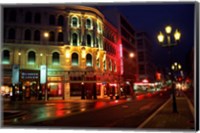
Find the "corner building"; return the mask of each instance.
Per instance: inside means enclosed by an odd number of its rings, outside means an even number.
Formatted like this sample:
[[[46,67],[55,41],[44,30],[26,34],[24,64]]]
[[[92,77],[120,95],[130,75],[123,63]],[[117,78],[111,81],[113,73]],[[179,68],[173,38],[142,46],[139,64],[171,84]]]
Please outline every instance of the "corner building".
[[[120,72],[119,37],[117,29],[113,26],[105,19],[103,14],[94,8],[82,6],[60,6],[28,7],[19,8],[21,7],[4,7],[3,11],[4,15],[3,20],[3,27],[4,29],[1,61],[3,73],[2,86],[9,86],[14,85],[14,94],[12,89],[11,93],[17,96],[18,94],[23,93],[23,97],[27,97],[30,99],[37,99],[39,91],[41,91],[44,98],[45,93],[47,93],[49,99],[71,99],[76,98],[80,99],[83,95],[87,99],[105,98],[111,96],[116,96],[120,95],[119,86]],[[19,71],[17,74],[13,72],[13,66],[19,66]],[[46,74],[42,75],[41,66],[46,66]],[[18,75],[16,83],[13,83],[13,78]],[[41,83],[41,79],[46,79],[46,83]]]

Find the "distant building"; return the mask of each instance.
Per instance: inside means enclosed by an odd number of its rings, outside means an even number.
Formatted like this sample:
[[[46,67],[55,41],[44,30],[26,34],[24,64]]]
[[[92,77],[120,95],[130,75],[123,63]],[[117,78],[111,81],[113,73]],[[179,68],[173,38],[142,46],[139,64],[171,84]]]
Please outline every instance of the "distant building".
[[[142,32],[138,32],[136,36],[137,36],[137,52],[138,62],[139,80],[142,81],[144,79],[148,79],[150,81],[155,81],[156,74],[156,70],[155,66],[152,61],[152,44],[147,34],[148,33]]]

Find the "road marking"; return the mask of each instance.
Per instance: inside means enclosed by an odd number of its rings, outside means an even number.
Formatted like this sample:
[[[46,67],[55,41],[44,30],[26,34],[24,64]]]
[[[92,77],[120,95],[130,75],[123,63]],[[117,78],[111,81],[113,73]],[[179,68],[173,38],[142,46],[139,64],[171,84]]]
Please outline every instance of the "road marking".
[[[171,97],[158,109],[149,117],[136,128],[143,128],[155,115],[161,110],[171,101]]]

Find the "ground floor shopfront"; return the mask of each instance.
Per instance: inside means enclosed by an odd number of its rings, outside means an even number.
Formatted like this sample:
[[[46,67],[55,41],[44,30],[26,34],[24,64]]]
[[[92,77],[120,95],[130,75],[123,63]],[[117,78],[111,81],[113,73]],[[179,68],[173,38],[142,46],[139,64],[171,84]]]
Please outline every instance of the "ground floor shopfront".
[[[54,73],[49,72],[48,75],[47,80],[47,84],[41,84],[40,81],[40,70],[20,70],[19,77],[19,83],[17,84],[11,84],[11,76],[9,76],[9,74],[3,76],[4,78],[1,88],[8,88],[8,91],[6,92],[8,96],[14,97],[14,100],[45,100],[45,96],[46,96],[48,100],[53,99],[95,99],[104,98],[108,97],[113,99],[115,98],[119,98],[119,96],[125,95],[125,89],[127,89],[127,87],[120,86],[119,81],[118,83],[114,76],[106,76],[104,73],[104,77],[99,77],[102,75],[94,75],[94,74],[90,72],[86,72],[82,73],[82,72],[76,73],[70,72],[72,73],[66,72],[52,72]]]

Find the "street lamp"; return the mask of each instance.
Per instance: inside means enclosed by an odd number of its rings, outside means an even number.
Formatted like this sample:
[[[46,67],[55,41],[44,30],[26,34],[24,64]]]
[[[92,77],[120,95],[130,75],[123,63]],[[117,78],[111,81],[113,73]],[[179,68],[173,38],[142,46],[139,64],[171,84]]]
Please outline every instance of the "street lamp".
[[[173,31],[171,26],[169,25],[168,24],[165,28],[165,33],[167,34],[164,34],[160,31],[157,37],[157,38],[159,42],[162,47],[168,47],[169,52],[170,64],[170,69],[171,67],[172,61],[171,52],[171,48],[177,45],[178,45],[179,39],[180,41],[181,34],[177,28],[174,33],[174,37],[173,41],[171,37],[172,31]],[[173,112],[177,112],[176,98],[175,95],[175,86],[173,82],[173,74],[171,71],[171,77],[170,77],[172,81],[172,97],[173,99],[172,104]],[[165,41],[165,36],[167,37],[167,41]],[[172,71],[172,69],[169,70]]]
[[[48,99],[48,82],[47,79],[48,81],[47,75],[48,77],[48,64],[47,51],[46,52],[46,78],[45,91],[45,101],[49,100]],[[44,32],[44,37],[46,40],[47,41],[48,41],[49,35],[49,33],[48,32]],[[47,43],[48,45],[48,42]]]
[[[181,64],[180,64],[176,62],[174,62],[171,67],[172,71],[177,72],[181,70],[182,68]],[[177,74],[177,73],[176,72],[176,74]]]

